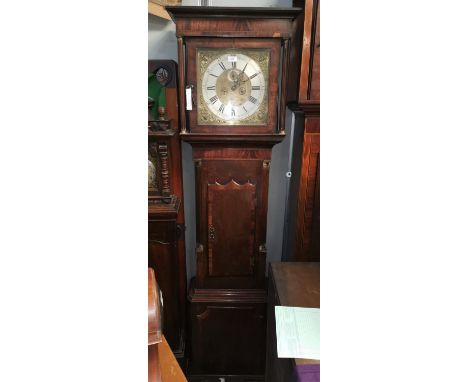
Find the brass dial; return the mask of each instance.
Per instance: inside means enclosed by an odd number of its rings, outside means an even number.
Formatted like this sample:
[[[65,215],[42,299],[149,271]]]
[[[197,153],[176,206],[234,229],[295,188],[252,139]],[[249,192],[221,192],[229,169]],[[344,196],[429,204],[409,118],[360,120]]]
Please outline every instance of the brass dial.
[[[267,121],[267,114],[268,110],[267,103],[268,87],[267,81],[268,77],[269,49],[221,50],[212,49],[208,50],[199,49],[197,57],[198,92],[199,96],[198,109],[198,123],[208,125],[232,124],[241,125],[265,125]]]

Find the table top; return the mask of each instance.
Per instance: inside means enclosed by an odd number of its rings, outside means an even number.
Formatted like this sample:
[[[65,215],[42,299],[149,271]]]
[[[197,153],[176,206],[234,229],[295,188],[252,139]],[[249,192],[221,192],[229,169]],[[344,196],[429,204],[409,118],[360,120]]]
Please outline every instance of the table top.
[[[283,262],[281,263],[271,263],[271,269],[274,280],[276,290],[279,300],[279,304],[282,306],[307,307],[314,308],[320,308],[320,262]]]
[[[163,337],[163,341],[158,346],[162,379],[163,382],[188,382],[180,367],[178,362],[175,357],[171,349],[164,336]]]
[[[284,306],[315,308],[320,308],[320,262],[282,262],[280,263],[271,263],[271,275],[273,278],[279,305]],[[302,359],[296,358],[294,362],[298,365],[321,363],[319,360]]]

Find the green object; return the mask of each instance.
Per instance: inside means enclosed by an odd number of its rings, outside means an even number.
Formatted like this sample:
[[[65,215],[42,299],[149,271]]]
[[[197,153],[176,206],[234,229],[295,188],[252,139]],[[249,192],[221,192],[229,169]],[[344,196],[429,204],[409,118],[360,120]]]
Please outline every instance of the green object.
[[[148,97],[151,97],[155,101],[151,111],[152,116],[156,119],[159,117],[158,111],[158,107],[160,106],[160,101],[164,103],[161,106],[166,106],[165,89],[158,81],[154,73],[150,73],[148,79]]]
[[[162,106],[165,107],[166,107],[166,96],[165,87],[162,87],[160,91],[160,92],[158,100],[158,107]]]

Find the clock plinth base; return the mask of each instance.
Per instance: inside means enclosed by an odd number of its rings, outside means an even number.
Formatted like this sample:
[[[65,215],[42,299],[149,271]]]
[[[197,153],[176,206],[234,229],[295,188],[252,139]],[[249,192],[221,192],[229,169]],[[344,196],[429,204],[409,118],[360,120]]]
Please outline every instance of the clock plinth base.
[[[205,380],[219,381],[219,377],[225,377],[227,381],[232,381],[253,380],[263,380],[265,365],[266,327],[266,303],[267,295],[265,289],[195,289],[195,279],[192,280],[188,298],[190,307],[191,345],[191,355],[189,365],[189,380],[198,381]]]

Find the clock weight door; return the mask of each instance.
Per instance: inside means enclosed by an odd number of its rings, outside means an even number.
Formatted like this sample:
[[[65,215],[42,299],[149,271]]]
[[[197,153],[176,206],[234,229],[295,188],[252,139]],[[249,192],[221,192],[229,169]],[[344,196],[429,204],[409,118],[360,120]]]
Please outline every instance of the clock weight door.
[[[237,288],[246,289],[263,287],[265,270],[266,215],[268,199],[268,181],[271,152],[265,148],[238,148],[232,147],[212,148],[194,148],[196,173],[197,215],[197,239],[200,249],[197,255],[197,288]]]

